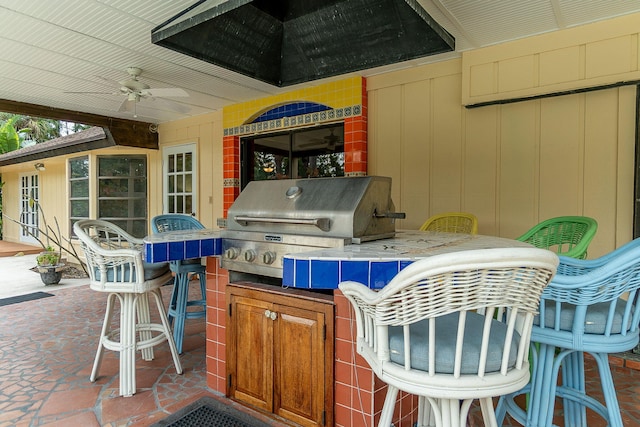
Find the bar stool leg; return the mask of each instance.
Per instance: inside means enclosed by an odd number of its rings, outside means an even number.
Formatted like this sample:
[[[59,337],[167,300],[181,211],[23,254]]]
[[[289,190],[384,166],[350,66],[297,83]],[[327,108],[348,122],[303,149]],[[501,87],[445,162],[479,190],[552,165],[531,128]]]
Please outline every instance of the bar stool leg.
[[[151,324],[149,305],[149,297],[145,294],[140,294],[137,299],[137,321],[136,325],[140,325],[139,332],[139,341],[146,341],[152,339],[152,331],[144,326]],[[154,353],[153,346],[141,349],[141,354],[144,361],[151,361],[154,357]]]
[[[104,341],[108,334],[108,330],[111,323],[112,318],[113,314],[114,300],[118,295],[114,293],[108,294],[105,315],[98,344],[98,346],[92,370],[90,377],[90,382],[95,382],[102,362],[102,358],[104,353]]]
[[[184,331],[188,293],[189,282],[188,273],[180,273],[176,275],[174,292],[176,293],[176,303],[175,308],[169,310],[169,316],[173,316],[175,320],[173,326],[173,335],[178,353],[182,354],[182,347]]]
[[[132,293],[125,293],[121,296],[122,302],[120,321],[120,395],[127,397],[135,394],[136,389],[135,366],[136,336],[136,308],[137,300],[139,295]]]
[[[183,371],[179,357],[179,353],[174,340],[170,329],[166,311],[163,303],[161,294],[160,289],[156,289],[151,292],[155,298],[159,313],[160,317],[164,330],[164,334],[166,338],[169,345],[173,360],[176,371],[179,375],[183,373]]]

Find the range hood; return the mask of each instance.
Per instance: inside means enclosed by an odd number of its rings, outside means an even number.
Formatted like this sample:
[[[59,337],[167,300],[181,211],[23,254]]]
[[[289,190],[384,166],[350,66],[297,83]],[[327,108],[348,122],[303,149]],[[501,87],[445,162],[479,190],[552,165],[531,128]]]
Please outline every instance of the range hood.
[[[429,16],[416,0],[202,0],[151,31],[153,43],[265,82],[281,87],[455,50],[453,37]]]

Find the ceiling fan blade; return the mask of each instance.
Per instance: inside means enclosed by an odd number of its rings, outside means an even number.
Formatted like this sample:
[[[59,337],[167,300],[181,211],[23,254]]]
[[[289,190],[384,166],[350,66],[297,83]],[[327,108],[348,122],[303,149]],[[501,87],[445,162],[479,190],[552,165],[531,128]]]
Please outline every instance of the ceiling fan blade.
[[[120,106],[117,111],[120,112],[129,112],[134,111],[134,105],[136,101],[130,100],[126,97],[125,99]]]
[[[114,91],[108,92],[104,92],[82,91],[66,91],[62,93],[71,94],[100,94],[115,95],[119,95],[122,93],[118,92],[112,92]]]
[[[160,97],[188,97],[189,95],[185,90],[178,88],[151,88],[146,90],[141,93],[145,96]]]
[[[167,99],[162,98],[158,97],[160,98],[150,98],[152,99],[156,102],[164,104],[168,108],[172,110],[173,111],[184,114],[188,113],[190,110],[189,106],[185,105],[184,104]]]

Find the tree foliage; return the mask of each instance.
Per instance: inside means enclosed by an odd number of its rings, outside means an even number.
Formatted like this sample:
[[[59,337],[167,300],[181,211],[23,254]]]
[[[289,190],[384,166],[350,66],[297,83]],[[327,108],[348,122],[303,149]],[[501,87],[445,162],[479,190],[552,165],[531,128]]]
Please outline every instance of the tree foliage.
[[[11,152],[23,147],[43,142],[83,130],[90,127],[86,125],[52,119],[40,118],[29,116],[0,112],[0,154]]]

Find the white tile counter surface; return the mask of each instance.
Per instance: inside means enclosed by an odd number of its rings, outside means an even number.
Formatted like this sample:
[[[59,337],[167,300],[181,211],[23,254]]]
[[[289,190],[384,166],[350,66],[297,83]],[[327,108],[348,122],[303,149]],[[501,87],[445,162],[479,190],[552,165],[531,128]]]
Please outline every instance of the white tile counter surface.
[[[335,289],[341,281],[350,280],[357,281],[366,285],[373,289],[379,289],[385,286],[400,270],[416,260],[439,254],[478,249],[521,247],[532,247],[528,244],[515,240],[490,236],[447,233],[413,231],[397,231],[395,238],[367,242],[359,245],[354,244],[339,248],[333,248],[285,255],[283,262],[283,286],[311,289]]]

